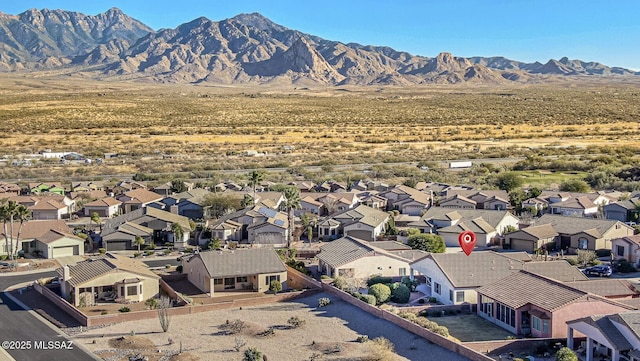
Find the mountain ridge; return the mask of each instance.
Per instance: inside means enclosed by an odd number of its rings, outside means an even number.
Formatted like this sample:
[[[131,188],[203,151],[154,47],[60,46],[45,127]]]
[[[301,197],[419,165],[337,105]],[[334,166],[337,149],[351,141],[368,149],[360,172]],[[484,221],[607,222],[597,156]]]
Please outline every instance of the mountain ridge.
[[[497,84],[538,80],[542,77],[624,77],[640,75],[632,70],[563,57],[558,60],[552,59],[543,64],[539,62],[526,63],[501,57],[458,57],[444,51],[433,58],[415,55],[386,46],[365,45],[328,40],[280,25],[258,13],[239,14],[229,19],[213,21],[205,17],[199,17],[171,29],[154,30],[115,7],[97,15],[88,15],[64,10],[30,9],[18,15],[0,14],[0,71],[33,71],[62,69],[80,76],[101,79],[113,79],[142,80],[155,82],[240,84],[245,83],[277,83],[332,85],[390,85],[476,83]]]

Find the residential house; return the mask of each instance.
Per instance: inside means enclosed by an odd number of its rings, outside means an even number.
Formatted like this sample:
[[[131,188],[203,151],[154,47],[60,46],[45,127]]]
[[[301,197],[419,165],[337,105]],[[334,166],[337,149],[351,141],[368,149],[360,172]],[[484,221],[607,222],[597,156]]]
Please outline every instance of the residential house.
[[[71,192],[77,192],[75,193],[85,192],[100,191],[104,191],[104,186],[103,182],[99,181],[92,181],[84,182],[86,181],[81,181],[79,182],[72,182],[71,185]]]
[[[350,236],[346,236],[320,246],[320,252],[317,256],[319,263],[318,269],[323,274],[333,277],[338,277],[365,279],[375,275],[387,277],[409,276],[409,263],[414,260],[425,256],[429,253],[423,251],[407,249],[386,249],[382,247],[389,247],[391,242],[367,242]]]
[[[17,238],[18,229],[14,230],[14,236],[20,245],[13,245],[14,249],[20,250],[27,254],[32,254],[39,255],[45,258],[56,258],[65,256],[84,255],[84,240],[78,237],[74,236],[72,231],[63,220],[29,220],[23,224],[19,241]],[[7,254],[9,242],[5,239],[11,237],[10,233],[8,237],[0,236],[1,242],[4,247],[0,250],[0,254]]]
[[[510,233],[504,234],[504,248],[508,249],[533,253],[537,250],[543,249],[543,247],[549,251],[556,250],[556,240],[559,235],[555,230],[551,224],[544,224],[542,225],[532,226]]]
[[[153,203],[160,203],[163,198],[162,196],[154,192],[147,190],[143,188],[135,189],[134,190],[128,191],[116,197],[116,199],[122,202],[122,212],[127,213],[134,211],[138,209],[144,208]]]
[[[242,241],[243,227],[241,223],[236,222],[229,219],[224,220],[216,223],[208,228],[211,233],[211,238],[209,239],[203,238],[203,242],[199,242],[203,247],[211,239],[219,239],[224,242],[228,242],[233,241],[238,242]]]
[[[57,194],[51,194],[43,196],[12,196],[9,199],[28,208],[31,212],[32,219],[47,220],[68,218],[75,210],[75,201],[65,196]]]
[[[79,307],[92,305],[101,302],[119,302],[123,303],[136,302],[142,302],[148,299],[156,297],[159,293],[159,276],[154,273],[142,262],[132,259],[107,253],[104,257],[86,260],[75,265],[67,265],[57,270],[62,297],[74,305]]]
[[[569,286],[557,280],[524,270],[520,270],[508,276],[483,286],[477,289],[477,315],[517,335],[530,336],[538,338],[556,338],[567,337],[568,331],[567,322],[581,317],[585,317],[597,314],[608,314],[627,311],[635,308],[625,304]]]
[[[599,206],[604,206],[615,200],[609,195],[602,193],[555,192],[550,191],[543,191],[541,194],[534,198],[522,202],[523,208],[534,208],[541,212],[545,210],[553,214],[559,214],[569,216],[588,216],[597,213]]]
[[[468,209],[474,209],[478,208],[477,206],[477,202],[471,199],[459,194],[455,194],[455,195],[440,201],[438,205],[440,207],[445,208]]]
[[[377,195],[388,200],[387,207],[388,210],[397,210],[404,214],[421,216],[424,212],[431,205],[431,200],[428,195],[414,188],[403,185],[397,185],[392,188]]]
[[[275,251],[270,248],[256,248],[254,249],[242,249],[218,251],[214,250],[201,252],[183,261],[183,272],[187,274],[188,280],[198,288],[212,297],[217,293],[225,291],[237,291],[242,290],[260,292],[268,292],[271,281],[280,281],[283,289],[287,289],[287,270],[283,262]]]
[[[122,202],[114,198],[110,197],[107,197],[102,199],[91,202],[84,205],[84,215],[89,218],[93,213],[97,213],[100,217],[109,218],[113,217],[120,214]]]
[[[431,290],[431,296],[436,298],[442,304],[476,303],[477,299],[476,290],[480,287],[502,279],[519,270],[523,269],[564,281],[586,280],[588,279],[581,271],[564,261],[530,262],[531,258],[526,253],[518,252],[509,252],[499,253],[491,251],[475,251],[468,256],[463,253],[433,253],[423,258],[410,263],[412,277],[416,270],[426,277],[427,285]]]
[[[148,242],[152,242],[158,245],[163,245],[169,243],[176,247],[185,247],[192,231],[189,219],[183,216],[150,207],[146,207],[108,219],[104,223],[101,233],[104,248],[108,250],[125,250],[138,248],[133,243],[136,235],[140,236]],[[182,236],[178,239],[173,224],[179,225],[182,230]]]
[[[212,233],[212,237],[216,237],[223,241],[245,241],[252,244],[259,245],[269,245],[277,247],[287,246],[289,239],[289,223],[287,214],[283,212],[279,212],[264,205],[259,204],[253,207],[249,207],[224,216],[208,226]]]
[[[294,211],[295,216],[299,216],[305,213],[312,213],[322,216],[331,215],[337,212],[341,212],[353,208],[359,204],[359,199],[356,193],[350,192],[328,193],[301,193],[301,208]],[[317,211],[319,213],[313,213]]]
[[[603,208],[604,215],[606,219],[613,220],[617,220],[623,222],[639,222],[638,215],[640,212],[640,199],[636,198],[632,198],[627,200],[617,202],[613,202],[606,205]]]
[[[314,190],[315,185],[313,182],[309,181],[295,181],[297,182],[292,182],[288,183],[289,186],[293,186],[297,188],[298,188],[301,193],[306,192],[310,192]]]
[[[360,203],[375,209],[383,210],[387,209],[388,203],[387,199],[379,196],[377,192],[373,191],[367,191],[358,193],[357,194]]]
[[[36,195],[46,193],[52,193],[60,195],[65,195],[65,189],[61,184],[57,183],[45,183],[37,182],[35,183],[29,183],[28,186],[30,193]]]
[[[319,236],[324,240],[329,240],[338,238],[343,235],[361,239],[367,241],[373,241],[385,232],[389,217],[388,213],[362,205],[360,205],[355,208],[346,210],[329,217],[319,222],[318,227]]]
[[[553,203],[549,205],[549,209],[551,214],[557,214],[565,216],[573,216],[588,217],[597,214],[599,210],[598,205],[585,196],[579,196],[581,197],[571,198],[564,201]]]
[[[507,192],[502,190],[478,190],[456,189],[448,189],[446,192],[447,199],[440,202],[440,206],[444,206],[443,203],[449,204],[448,200],[457,196],[462,197],[460,202],[465,208],[472,203],[462,201],[471,200],[477,209],[498,210],[506,210],[511,208],[509,201],[509,197]],[[450,204],[449,208],[453,208]]]
[[[559,239],[556,243],[561,249],[573,254],[579,249],[597,250],[598,249],[611,249],[611,239],[634,235],[634,228],[618,221],[576,217],[569,217],[557,215],[546,214],[535,221],[534,225],[539,225],[550,224],[559,235]]]
[[[20,195],[22,191],[21,187],[17,184],[12,183],[0,182],[0,198],[6,198],[12,196],[18,196]]]
[[[161,202],[164,204],[164,209],[168,209],[169,211],[186,217],[192,219],[204,219],[206,211],[204,206],[206,197],[213,193],[201,188],[194,188],[192,190],[174,194],[164,198]]]
[[[316,215],[320,215],[324,206],[324,204],[318,201],[317,198],[310,195],[301,195],[300,208],[294,210],[294,214],[297,216],[300,216],[304,214],[309,213]]]
[[[484,210],[472,209],[458,209],[454,210],[441,207],[430,207],[418,222],[409,223],[409,226],[420,230],[424,233],[435,233],[442,236],[447,247],[459,247],[458,236],[462,231],[471,230],[477,235],[476,247],[484,247],[497,242],[507,229],[511,228],[518,229],[519,219],[507,211]]]
[[[147,189],[147,185],[143,182],[136,181],[130,180],[124,180],[119,182],[113,187],[111,191],[114,195],[114,196],[118,196],[130,191],[138,189]]]
[[[634,236],[629,236],[611,239],[611,246],[612,256],[616,259],[625,259],[636,267],[640,266],[640,235],[632,235]]]
[[[173,194],[173,183],[174,182],[170,181],[163,184],[157,186],[152,189],[152,191],[161,195],[164,197],[167,197]],[[190,182],[187,182],[183,181],[184,184],[186,188],[185,192],[189,192],[195,188],[195,184]]]
[[[640,311],[627,311],[613,314],[593,314],[567,321],[567,347],[573,349],[584,361],[593,361],[605,359],[613,361],[640,361]],[[575,339],[583,336],[587,339],[577,346]]]

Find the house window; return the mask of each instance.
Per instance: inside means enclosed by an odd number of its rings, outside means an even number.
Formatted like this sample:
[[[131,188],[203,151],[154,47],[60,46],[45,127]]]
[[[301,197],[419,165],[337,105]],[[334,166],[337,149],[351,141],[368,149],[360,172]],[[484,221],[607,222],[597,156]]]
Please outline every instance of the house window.
[[[489,298],[485,296],[481,295],[481,297],[480,312],[485,314],[490,317],[493,317],[493,299]]]
[[[269,286],[271,282],[275,280],[280,281],[280,276],[278,275],[270,275],[265,277],[267,287],[268,286]]]
[[[454,292],[455,291],[451,290],[449,292],[449,297],[450,301],[454,302],[453,301],[454,297]]]
[[[542,320],[542,332],[546,334],[547,332],[548,334],[548,320]]]
[[[578,241],[578,248],[582,250],[586,250],[588,247],[588,240],[585,238],[580,238]]]
[[[434,292],[437,294],[441,294],[441,285],[439,283],[435,282],[434,283]]]
[[[500,303],[498,303],[496,309],[496,319],[500,320],[503,323],[512,327],[515,327],[515,310],[507,306]]]
[[[537,317],[533,316],[532,317],[532,325],[533,329],[534,329],[543,333],[543,334],[547,334],[549,330],[549,321],[547,320],[543,320]]]
[[[399,268],[399,276],[406,276],[406,268]]]
[[[236,277],[236,282],[240,283],[247,282],[247,276]]]
[[[214,279],[214,285],[222,285],[223,283],[223,279],[219,278],[215,278],[217,279]]]
[[[464,291],[460,291],[456,292],[456,302],[459,303],[464,302],[465,298],[465,296]]]
[[[232,277],[228,278],[224,278],[224,289],[234,289],[235,287],[235,277]]]
[[[136,285],[132,285],[134,286],[127,286],[127,295],[137,295],[138,293],[138,286]]]
[[[617,245],[616,252],[617,256],[622,257],[624,256],[625,247],[623,246]]]

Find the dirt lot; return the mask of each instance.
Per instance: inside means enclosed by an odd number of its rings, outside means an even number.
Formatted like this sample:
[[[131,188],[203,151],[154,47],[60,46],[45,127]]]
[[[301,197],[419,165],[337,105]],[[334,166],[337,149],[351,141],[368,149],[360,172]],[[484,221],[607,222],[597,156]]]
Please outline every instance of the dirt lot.
[[[162,333],[158,319],[130,322],[91,330],[75,336],[75,341],[81,343],[106,360],[117,361],[127,360],[127,356],[136,353],[151,355],[150,360],[167,360],[181,348],[185,354],[172,360],[240,360],[245,349],[255,347],[272,360],[286,361],[291,360],[299,361],[312,359],[313,355],[322,355],[325,360],[365,360],[371,352],[372,342],[361,343],[356,341],[359,335],[366,335],[371,339],[384,336],[394,344],[398,360],[463,360],[466,359],[432,344],[386,321],[374,317],[346,303],[325,294],[317,294],[291,302],[270,304],[256,307],[220,311],[173,317],[167,333]],[[231,334],[222,327],[228,320],[231,324],[236,320],[242,320],[245,326],[239,333]],[[294,315],[305,321],[304,326],[293,329],[287,322]],[[333,301],[329,306],[317,308],[317,300],[321,297],[328,297]],[[239,352],[235,350],[236,346],[244,343]]]

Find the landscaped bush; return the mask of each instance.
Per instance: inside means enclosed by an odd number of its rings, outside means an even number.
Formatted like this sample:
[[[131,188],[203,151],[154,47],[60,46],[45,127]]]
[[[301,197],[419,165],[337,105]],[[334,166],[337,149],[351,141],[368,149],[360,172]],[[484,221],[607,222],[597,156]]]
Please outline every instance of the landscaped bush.
[[[171,253],[172,251],[170,249],[166,249],[162,252],[166,255],[172,254]]]
[[[385,284],[380,283],[376,283],[369,287],[368,292],[369,295],[373,295],[376,299],[377,300],[377,304],[381,304],[388,301],[391,295],[391,289]]]
[[[579,263],[578,262],[577,259],[573,257],[568,257],[565,259],[570,265],[575,266]]]
[[[182,265],[178,265],[176,268],[176,272],[181,273],[182,273],[183,269],[183,266]]]
[[[446,337],[450,336],[448,330],[445,326],[441,326],[434,322],[427,319],[423,317],[420,317],[413,313],[406,312],[402,312],[397,315],[408,320],[424,328],[442,336]]]
[[[389,284],[393,282],[392,278],[388,277],[383,277],[378,275],[370,278],[367,282],[367,286],[369,287],[375,284],[381,284],[379,283],[385,284]]]
[[[361,300],[371,305],[375,305],[374,306],[377,304],[377,300],[375,296],[374,295],[366,294],[360,294],[360,297],[357,297]]]
[[[101,255],[105,254],[107,250],[105,249],[107,248],[99,248],[98,250]]]
[[[129,312],[130,312],[130,308],[126,306],[124,306],[120,308],[119,311],[120,312],[124,313]]]
[[[437,298],[435,297],[429,297],[429,303],[437,303]]]
[[[396,282],[391,287],[391,301],[397,303],[408,303],[410,299],[411,293],[410,289],[406,285],[402,283]]]
[[[341,290],[345,290],[346,289],[348,285],[346,279],[343,277],[336,277],[333,282],[333,286]]]
[[[356,342],[363,343],[364,343],[370,340],[369,339],[368,335],[361,335],[356,338]]]
[[[294,317],[289,318],[287,322],[292,328],[296,328],[304,326],[306,322],[307,321],[296,316],[292,316]]]
[[[149,307],[151,309],[156,309],[156,308],[158,304],[158,300],[154,298],[150,298],[145,301],[145,305]]]
[[[297,261],[294,259],[290,259],[285,263],[289,266],[306,275],[310,275],[311,273],[306,267],[304,262],[302,261]]]
[[[635,272],[636,270],[634,266],[629,262],[625,259],[616,259],[612,264],[613,270],[616,272],[622,273],[626,273]]]
[[[330,299],[326,297],[323,297],[318,299],[318,307],[324,307],[330,304],[331,302],[331,300]]]
[[[404,277],[401,279],[401,283],[405,284],[410,290],[411,292],[415,291],[415,290],[418,285],[418,281],[414,279],[413,280],[408,277]]]

